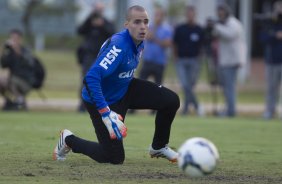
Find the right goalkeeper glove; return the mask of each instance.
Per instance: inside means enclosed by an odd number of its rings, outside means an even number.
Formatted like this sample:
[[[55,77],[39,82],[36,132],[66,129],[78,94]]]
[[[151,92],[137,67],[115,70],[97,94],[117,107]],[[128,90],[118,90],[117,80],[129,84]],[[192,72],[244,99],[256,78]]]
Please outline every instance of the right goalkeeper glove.
[[[126,137],[127,133],[127,129],[123,122],[121,121],[123,120],[122,116],[118,114],[113,111],[111,111],[108,107],[108,111],[104,112],[101,114],[102,118],[103,121],[108,130],[111,139],[115,139],[122,140],[122,138]]]

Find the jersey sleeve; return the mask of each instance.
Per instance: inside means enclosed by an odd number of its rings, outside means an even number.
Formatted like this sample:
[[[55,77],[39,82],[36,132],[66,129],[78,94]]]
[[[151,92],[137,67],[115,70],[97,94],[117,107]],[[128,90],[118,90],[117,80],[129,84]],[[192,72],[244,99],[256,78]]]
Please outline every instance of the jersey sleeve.
[[[103,79],[110,76],[117,68],[123,60],[124,58],[124,51],[122,43],[118,41],[111,41],[110,43],[103,46],[94,65],[91,68],[86,75],[84,80],[85,80],[87,90],[89,95],[92,102],[96,104],[97,110],[103,109],[104,108],[108,106],[108,105],[104,97],[102,87],[102,83]]]

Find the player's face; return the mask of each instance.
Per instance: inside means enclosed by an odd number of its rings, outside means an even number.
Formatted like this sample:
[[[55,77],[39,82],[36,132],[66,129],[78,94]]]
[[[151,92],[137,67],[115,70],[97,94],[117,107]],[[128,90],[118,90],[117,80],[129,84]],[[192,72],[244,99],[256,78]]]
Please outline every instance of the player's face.
[[[22,44],[22,38],[19,34],[13,33],[11,33],[9,39],[11,41],[13,45],[18,47],[19,46]]]
[[[156,9],[155,12],[154,16],[154,20],[156,24],[159,24],[163,21],[165,14],[161,9]]]
[[[221,21],[224,21],[225,20],[227,16],[225,11],[222,9],[218,9],[217,13],[218,17]]]
[[[194,9],[192,9],[188,8],[186,13],[187,19],[189,22],[194,22],[196,14]]]
[[[125,22],[125,26],[128,30],[136,45],[137,44],[138,44],[145,39],[148,29],[148,25],[149,21],[147,12],[146,11],[142,11],[132,10],[132,11],[128,20]]]

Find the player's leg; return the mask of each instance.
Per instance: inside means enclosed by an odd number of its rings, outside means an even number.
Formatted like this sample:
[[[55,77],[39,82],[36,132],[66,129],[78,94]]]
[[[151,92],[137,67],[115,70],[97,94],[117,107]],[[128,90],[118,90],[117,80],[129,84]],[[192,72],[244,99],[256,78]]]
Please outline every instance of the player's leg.
[[[28,82],[27,82],[23,79],[14,75],[12,75],[9,82],[9,89],[13,95],[15,100],[14,101],[16,106],[16,110],[23,110],[27,109],[26,100],[26,95],[30,92],[32,88]]]
[[[13,108],[13,103],[11,99],[10,100],[8,85],[8,76],[1,76],[0,74],[0,93],[2,97],[3,95],[4,101],[3,110],[10,110],[12,106]]]
[[[149,61],[143,61],[142,64],[142,66],[139,73],[139,78],[145,80],[147,80],[153,73],[152,74],[152,69],[153,69],[151,64],[153,63]],[[136,111],[133,109],[129,109],[128,113],[130,114],[134,114]]]
[[[147,80],[148,79],[151,74],[152,76],[152,69],[151,62],[149,61],[144,61],[142,64],[142,66],[139,74],[139,78],[145,80]]]
[[[100,163],[122,164],[125,158],[124,153],[123,142],[119,140],[111,140],[108,131],[102,120],[100,115],[96,109],[95,105],[90,104],[85,101],[85,106],[89,113],[97,136],[98,142],[95,142],[82,139],[74,135],[70,135],[65,137],[65,141],[66,145],[75,153],[80,153],[85,155]],[[114,110],[118,108],[110,107]]]
[[[200,67],[200,61],[196,57],[194,58],[190,58],[189,61],[190,68],[188,72],[190,76],[189,84],[190,94],[190,100],[193,105],[195,110],[196,110],[197,114],[201,116],[202,115],[203,115],[202,109],[200,109],[198,100],[194,90],[197,83],[199,77]]]
[[[271,65],[267,63],[266,64],[265,71],[266,83],[266,87],[265,104],[265,110],[263,116],[266,119],[272,119],[274,116],[274,103],[276,99],[275,99],[273,94],[275,87],[275,83],[273,82],[274,76],[274,67]]]
[[[138,79],[133,79],[126,97],[128,102],[129,108],[136,109],[152,109],[157,111],[156,115],[155,124],[155,130],[152,145],[153,150],[158,150],[164,148],[168,144],[170,135],[171,125],[174,119],[176,113],[179,107],[180,103],[178,95],[172,91],[160,85],[151,82]]]
[[[275,105],[278,98],[278,92],[279,86],[277,74],[278,74],[276,70],[278,66],[274,65],[266,64],[266,78],[267,82],[266,93],[266,105],[264,114],[264,118],[266,119],[270,119],[274,117],[275,113]]]
[[[165,66],[160,64],[155,64],[154,72],[153,74],[154,80],[156,84],[162,84],[163,77]]]
[[[187,59],[178,59],[176,63],[176,69],[179,81],[180,81],[184,95],[184,100],[182,112],[183,115],[188,113],[189,109],[189,105],[190,101],[189,97],[190,95],[189,83],[188,79],[189,79],[188,67],[189,67],[187,64]]]
[[[238,67],[234,66],[235,67],[221,67],[220,71],[221,75],[222,85],[224,96],[225,97],[226,111],[223,115],[225,115],[231,117],[235,116],[236,114],[236,80]]]
[[[162,83],[164,71],[165,66],[160,64],[152,63],[153,67],[152,65],[153,69],[152,67],[152,77],[154,78],[154,82],[159,85],[163,84]],[[154,110],[153,110],[151,111],[151,115],[153,115],[157,112]]]

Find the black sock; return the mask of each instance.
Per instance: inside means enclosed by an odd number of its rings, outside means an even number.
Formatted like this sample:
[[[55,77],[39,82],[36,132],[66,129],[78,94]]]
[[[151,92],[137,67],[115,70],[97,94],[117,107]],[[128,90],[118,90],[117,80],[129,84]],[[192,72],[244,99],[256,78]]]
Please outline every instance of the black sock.
[[[66,144],[71,148],[74,153],[81,153],[88,156],[94,160],[101,163],[109,162],[109,159],[105,153],[104,150],[100,144],[95,142],[85,140],[80,138],[73,135],[69,135],[71,136],[67,136],[65,139]]]

